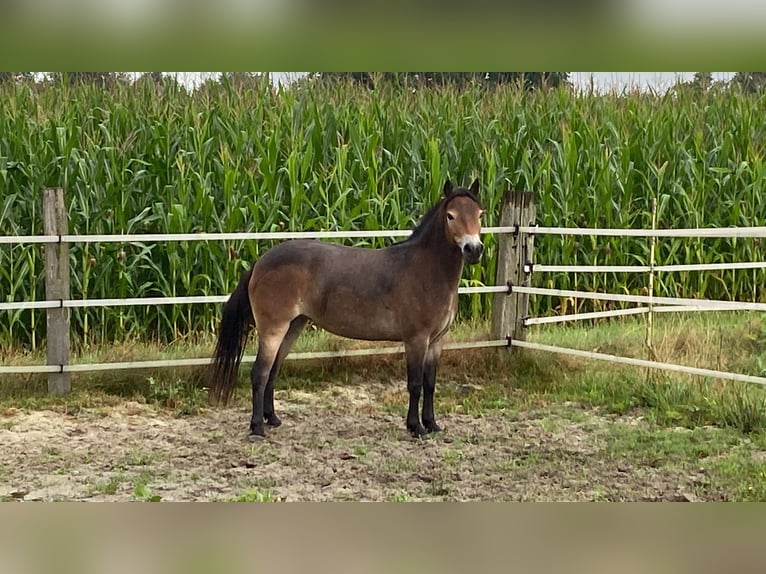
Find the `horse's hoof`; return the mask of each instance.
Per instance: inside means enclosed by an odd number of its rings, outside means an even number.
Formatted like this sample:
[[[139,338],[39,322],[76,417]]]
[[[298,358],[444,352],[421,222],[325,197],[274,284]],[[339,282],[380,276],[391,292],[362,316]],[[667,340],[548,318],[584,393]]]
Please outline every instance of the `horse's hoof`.
[[[251,442],[260,442],[265,440],[265,434],[259,434],[251,432],[248,436],[248,440]]]
[[[265,419],[266,425],[270,427],[271,428],[275,428],[280,427],[282,423],[280,419],[275,415],[271,415],[267,417],[265,417]]]
[[[265,439],[265,430],[263,424],[258,425],[251,425],[250,432],[248,437],[250,441],[257,441]]]
[[[439,425],[434,422],[430,422],[425,424],[425,428],[427,433],[435,433],[442,432],[443,430]]]
[[[421,438],[427,434],[426,430],[422,425],[418,423],[418,424],[414,426],[408,427],[409,432],[410,432],[413,438]]]

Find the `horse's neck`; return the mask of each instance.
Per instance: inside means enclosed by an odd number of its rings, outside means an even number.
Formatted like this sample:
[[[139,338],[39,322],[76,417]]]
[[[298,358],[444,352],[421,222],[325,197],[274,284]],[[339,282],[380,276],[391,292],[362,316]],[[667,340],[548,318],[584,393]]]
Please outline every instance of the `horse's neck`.
[[[431,256],[427,258],[433,268],[429,270],[422,270],[428,272],[435,273],[441,276],[449,283],[457,286],[462,275],[463,259],[459,249],[456,249],[454,245],[448,243],[446,238],[437,236],[426,238],[421,243],[421,248],[429,252]]]

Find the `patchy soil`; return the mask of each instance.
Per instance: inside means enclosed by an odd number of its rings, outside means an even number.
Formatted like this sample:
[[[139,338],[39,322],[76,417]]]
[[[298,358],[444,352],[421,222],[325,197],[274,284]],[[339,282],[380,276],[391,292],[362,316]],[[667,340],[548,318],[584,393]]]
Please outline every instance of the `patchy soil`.
[[[207,410],[200,415],[177,417],[170,412],[130,401],[116,407],[84,409],[74,414],[45,411],[8,411],[0,422],[0,498],[6,500],[75,500],[98,501],[148,500],[179,501],[254,500],[317,501],[344,500],[534,500],[541,501],[620,500],[676,501],[721,498],[704,487],[709,481],[696,460],[670,465],[653,464],[615,451],[612,431],[646,424],[638,418],[606,417],[570,404],[528,411],[521,408],[493,409],[477,415],[452,412],[440,414],[437,389],[437,418],[446,431],[426,440],[413,440],[404,429],[405,385],[401,382],[389,385],[330,387],[317,392],[277,391],[276,408],[284,423],[279,429],[267,430],[268,439],[253,444],[246,435],[250,412],[244,397],[232,408]]]

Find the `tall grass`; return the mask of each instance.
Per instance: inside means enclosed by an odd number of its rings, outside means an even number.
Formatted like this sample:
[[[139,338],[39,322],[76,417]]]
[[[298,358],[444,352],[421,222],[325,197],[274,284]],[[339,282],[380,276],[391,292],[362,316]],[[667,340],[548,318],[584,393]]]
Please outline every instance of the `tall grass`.
[[[159,86],[146,82],[104,90],[86,86],[3,85],[0,94],[0,234],[41,234],[41,189],[53,186],[66,187],[71,233],[212,232],[296,230],[390,229],[411,227],[438,195],[445,177],[464,184],[479,176],[486,208],[486,225],[496,224],[503,189],[533,189],[538,195],[538,223],[556,226],[649,227],[651,198],[658,198],[660,227],[765,225],[766,203],[760,200],[764,187],[764,97],[720,90],[701,94],[680,90],[663,95],[575,95],[564,90],[526,93],[510,88],[368,89],[342,83],[282,90],[264,82],[246,87],[224,84],[190,92],[171,84]],[[232,290],[241,271],[273,243],[266,241],[72,245],[72,298],[226,294]],[[76,343],[83,345],[132,337],[166,340],[216,328],[219,311],[214,305],[74,310],[72,320]],[[640,264],[648,261],[648,244],[642,239],[539,236],[535,243],[537,261],[552,264]],[[763,271],[660,274],[656,294],[763,300]],[[0,300],[44,299],[42,249],[38,246],[1,246],[0,251]],[[761,258],[759,240],[683,239],[658,242],[659,263],[719,262]],[[641,292],[646,278],[624,274],[553,274],[534,278],[538,284],[580,289]],[[0,346],[36,346],[44,332],[44,312],[1,312]],[[465,270],[465,281],[494,283],[495,240],[488,236],[486,264]],[[461,315],[488,315],[490,297],[474,296],[461,302]],[[570,303],[541,297],[532,301],[532,314],[544,314]],[[383,246],[384,239],[355,241],[358,245]],[[598,309],[599,302],[585,301],[579,306]]]

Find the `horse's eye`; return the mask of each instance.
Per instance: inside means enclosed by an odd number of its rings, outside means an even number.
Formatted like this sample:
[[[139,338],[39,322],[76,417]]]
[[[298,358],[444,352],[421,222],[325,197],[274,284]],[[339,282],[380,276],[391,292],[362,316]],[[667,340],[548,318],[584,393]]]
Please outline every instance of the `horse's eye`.
[[[454,216],[450,213],[448,211],[447,215],[447,219],[450,221],[454,220]]]

